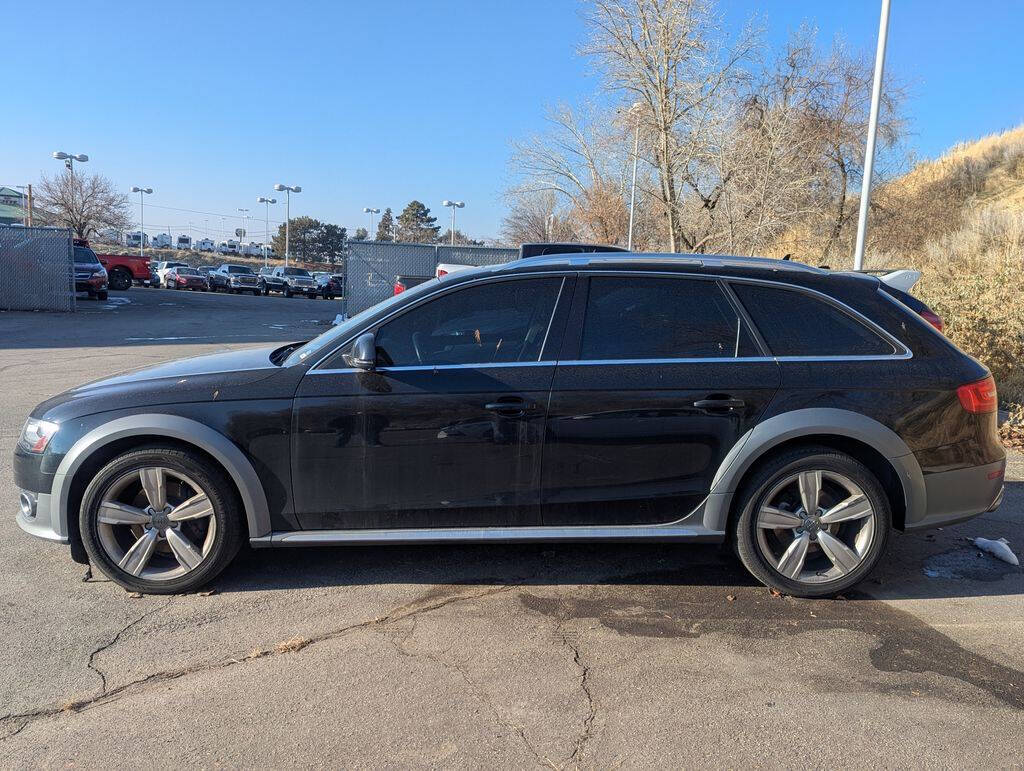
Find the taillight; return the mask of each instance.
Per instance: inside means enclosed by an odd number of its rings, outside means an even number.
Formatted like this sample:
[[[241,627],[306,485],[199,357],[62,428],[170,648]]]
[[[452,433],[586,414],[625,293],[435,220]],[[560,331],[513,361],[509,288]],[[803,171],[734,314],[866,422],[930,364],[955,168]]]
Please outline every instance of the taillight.
[[[997,391],[993,376],[989,376],[982,380],[963,385],[957,388],[957,395],[962,406],[966,411],[976,414],[994,412],[997,408]]]
[[[436,277],[439,278],[444,276],[448,274],[448,271],[440,268],[439,267],[436,271]]]
[[[394,287],[394,295],[402,294],[407,288],[400,282],[395,282]]]
[[[940,332],[944,332],[944,325],[942,319],[935,313],[928,309],[920,311],[919,315]]]

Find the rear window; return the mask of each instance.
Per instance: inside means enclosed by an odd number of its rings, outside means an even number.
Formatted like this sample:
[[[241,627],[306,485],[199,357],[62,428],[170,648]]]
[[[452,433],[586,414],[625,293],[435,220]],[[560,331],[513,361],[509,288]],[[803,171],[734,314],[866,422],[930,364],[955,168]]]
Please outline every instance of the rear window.
[[[716,282],[682,278],[595,277],[591,279],[580,351],[581,360],[612,360],[706,358],[729,358],[761,355],[736,310]]]
[[[800,291],[754,284],[734,283],[732,287],[775,356],[831,356],[890,355],[896,352],[894,346],[860,321],[827,302]]]

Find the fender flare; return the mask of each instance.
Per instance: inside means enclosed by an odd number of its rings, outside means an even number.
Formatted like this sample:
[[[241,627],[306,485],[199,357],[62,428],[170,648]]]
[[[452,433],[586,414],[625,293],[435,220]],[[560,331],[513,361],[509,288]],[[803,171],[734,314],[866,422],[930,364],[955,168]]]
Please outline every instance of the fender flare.
[[[726,531],[732,500],[745,474],[764,454],[782,443],[805,436],[824,435],[844,437],[859,441],[873,448],[891,464],[901,484],[906,508],[906,522],[911,523],[923,517],[926,509],[926,491],[923,474],[913,453],[895,432],[872,418],[852,411],[835,408],[805,408],[777,415],[758,424],[737,441],[720,465],[713,480],[703,516],[706,528],[718,531]]]
[[[271,534],[269,509],[264,489],[252,465],[239,448],[224,435],[197,421],[176,415],[155,413],[128,416],[115,419],[92,430],[77,441],[63,458],[55,474],[51,490],[52,500],[56,502],[57,515],[52,525],[55,531],[64,538],[69,538],[68,509],[72,481],[79,468],[95,451],[112,442],[131,436],[148,436],[172,438],[194,446],[208,453],[222,465],[238,488],[245,513],[250,537],[257,537]]]

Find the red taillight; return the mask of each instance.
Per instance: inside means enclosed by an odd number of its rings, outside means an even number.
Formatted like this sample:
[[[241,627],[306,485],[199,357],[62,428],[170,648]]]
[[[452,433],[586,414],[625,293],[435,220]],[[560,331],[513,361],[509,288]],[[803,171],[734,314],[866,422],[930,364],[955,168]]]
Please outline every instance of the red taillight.
[[[176,279],[177,283],[182,284],[186,284],[187,280],[183,277],[179,276]]]
[[[448,274],[448,271],[443,269],[438,268],[436,271],[436,277],[439,278],[444,276]]]
[[[957,393],[960,403],[966,411],[976,414],[994,412],[997,408],[997,390],[993,377],[989,376],[982,380],[957,387]]]
[[[940,332],[944,332],[944,325],[942,319],[937,314],[930,310],[922,310],[919,315]]]
[[[394,285],[394,295],[400,294],[406,290],[406,288],[401,282],[396,282]]]

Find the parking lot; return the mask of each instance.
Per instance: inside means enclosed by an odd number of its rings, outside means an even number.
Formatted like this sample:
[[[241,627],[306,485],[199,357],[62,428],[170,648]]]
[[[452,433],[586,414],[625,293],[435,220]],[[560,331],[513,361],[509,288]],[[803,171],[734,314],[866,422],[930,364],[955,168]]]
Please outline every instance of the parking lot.
[[[860,592],[830,602],[773,596],[717,547],[637,544],[366,547],[244,552],[209,592],[173,597],[133,596],[72,562],[66,549],[29,538],[17,528],[10,454],[25,417],[38,401],[83,382],[162,360],[244,346],[305,339],[326,329],[342,305],[336,301],[204,294],[135,288],[102,302],[81,301],[76,314],[0,313],[0,492],[10,514],[0,519],[0,757],[4,766],[289,766],[321,764],[388,766],[422,765],[552,767],[795,765],[808,756],[821,766],[1015,765],[1024,752],[1024,570],[977,553],[968,536],[1006,537],[1019,555],[1024,553],[1024,457],[1012,455],[1001,509],[956,527],[894,538],[888,557]]]

